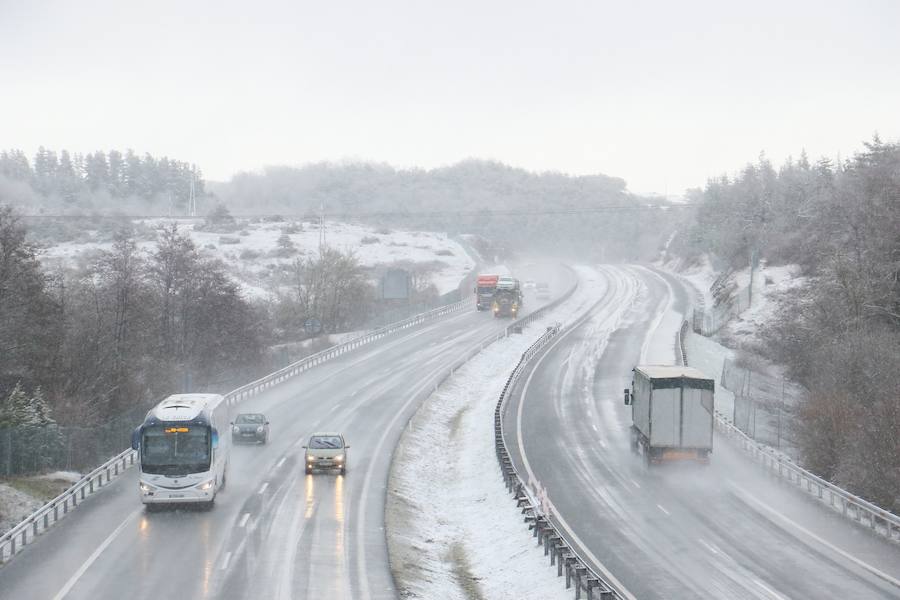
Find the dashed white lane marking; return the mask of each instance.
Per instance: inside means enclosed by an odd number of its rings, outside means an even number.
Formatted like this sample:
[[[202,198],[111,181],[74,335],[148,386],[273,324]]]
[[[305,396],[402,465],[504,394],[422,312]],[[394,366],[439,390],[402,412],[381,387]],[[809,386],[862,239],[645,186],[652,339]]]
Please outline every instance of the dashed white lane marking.
[[[263,494],[267,488],[268,486],[268,482],[264,482],[260,488],[258,492],[258,494]]]
[[[250,515],[249,511],[248,513],[244,513],[240,521],[239,522],[238,526],[242,528],[245,526],[250,516]]]
[[[53,600],[61,600],[70,592],[72,588],[103,552],[138,514],[143,510],[139,508],[128,515],[125,519],[101,544],[81,566],[60,591],[54,596]]]
[[[719,554],[719,551],[709,543],[704,540],[705,539],[699,538],[698,539],[701,543],[702,544],[714,554],[717,555]]]
[[[599,432],[599,429],[596,424],[592,424],[592,427],[595,432]],[[605,446],[605,443],[604,445],[601,439],[600,443]]]
[[[662,506],[663,505],[658,504],[656,505],[658,509],[667,515],[671,515],[671,513]]]
[[[640,484],[636,481],[632,479],[630,481],[635,487],[639,489],[641,488]]]
[[[222,570],[226,570],[229,564],[232,554],[232,552],[228,551],[225,555],[220,568]]]
[[[789,600],[787,596],[782,595],[771,588],[767,586],[761,581],[757,579],[753,579],[754,583],[776,599],[781,600]]]
[[[284,463],[286,461],[286,457],[282,457],[276,464],[276,468],[280,468]]]

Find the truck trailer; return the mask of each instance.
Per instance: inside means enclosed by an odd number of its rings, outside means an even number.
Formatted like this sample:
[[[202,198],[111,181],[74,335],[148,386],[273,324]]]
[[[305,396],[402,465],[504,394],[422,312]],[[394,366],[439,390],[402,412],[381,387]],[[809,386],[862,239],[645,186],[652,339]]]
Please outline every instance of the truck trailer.
[[[632,406],[631,447],[632,451],[641,455],[646,465],[682,460],[690,460],[707,464],[713,448],[714,407],[714,381],[695,368],[680,366],[640,365],[633,369],[632,390],[625,389],[625,404]]]

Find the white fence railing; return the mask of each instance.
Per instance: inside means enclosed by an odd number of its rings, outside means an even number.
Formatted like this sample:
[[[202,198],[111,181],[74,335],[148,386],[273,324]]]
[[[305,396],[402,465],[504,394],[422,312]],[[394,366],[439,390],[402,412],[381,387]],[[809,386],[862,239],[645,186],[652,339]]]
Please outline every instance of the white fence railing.
[[[0,565],[4,564],[25,546],[65,516],[89,496],[104,488],[115,478],[136,462],[136,453],[129,448],[110,459],[86,475],[64,492],[40,508],[0,537]],[[473,307],[470,298],[424,312],[367,333],[359,337],[309,356],[257,380],[240,387],[225,395],[226,400],[231,407],[243,401],[323,363],[399,331]]]
[[[892,540],[900,541],[900,516],[873,504],[819,477],[796,464],[786,455],[768,446],[755,441],[726,419],[725,415],[716,410],[715,427],[771,473],[789,482],[845,517],[851,519]],[[678,340],[684,365],[688,365],[684,342],[684,335],[688,329],[686,320],[681,329],[682,334]]]
[[[744,452],[774,475],[794,485],[845,517],[851,519],[892,540],[900,541],[900,517],[865,500],[819,477],[796,464],[785,455],[752,439],[732,424],[721,413],[716,413],[716,426],[719,431],[738,445]]]

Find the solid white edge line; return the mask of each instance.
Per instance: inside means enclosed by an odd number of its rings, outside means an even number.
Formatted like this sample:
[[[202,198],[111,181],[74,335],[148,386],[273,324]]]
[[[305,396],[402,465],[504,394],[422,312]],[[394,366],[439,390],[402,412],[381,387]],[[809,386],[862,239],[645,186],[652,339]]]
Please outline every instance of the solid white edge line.
[[[900,588],[900,580],[893,577],[871,565],[857,558],[810,531],[804,527],[757,498],[746,489],[729,480],[728,483],[732,488],[738,491],[750,502],[786,523],[815,541],[836,553],[894,586]]]
[[[519,453],[529,477],[533,483],[536,479],[528,461],[524,448],[524,441],[522,437],[522,419],[524,400],[527,395],[527,390],[534,375],[545,358],[549,356],[554,347],[563,341],[569,334],[577,329],[577,327],[566,330],[552,343],[546,348],[532,368],[519,396],[519,403],[517,411],[517,440],[519,448]],[[574,532],[556,508],[552,501],[548,499],[547,501],[557,522],[584,553],[603,573],[612,584],[617,587],[618,591],[629,600],[638,600],[625,587],[588,548],[584,542]],[[603,276],[609,275],[603,271],[597,271]]]
[[[62,588],[53,598],[53,600],[62,600],[71,590],[77,582],[106,549],[125,528],[144,508],[140,507],[129,514],[125,519],[100,545],[88,558]]]

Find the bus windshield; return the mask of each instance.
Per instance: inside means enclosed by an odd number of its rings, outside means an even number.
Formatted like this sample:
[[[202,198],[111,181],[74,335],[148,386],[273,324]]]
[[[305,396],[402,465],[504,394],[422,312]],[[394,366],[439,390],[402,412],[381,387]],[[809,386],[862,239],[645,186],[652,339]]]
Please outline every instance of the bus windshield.
[[[182,474],[208,471],[210,467],[211,451],[208,426],[198,425],[163,425],[145,427],[141,442],[141,467],[143,472],[155,474]]]

